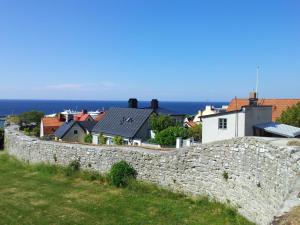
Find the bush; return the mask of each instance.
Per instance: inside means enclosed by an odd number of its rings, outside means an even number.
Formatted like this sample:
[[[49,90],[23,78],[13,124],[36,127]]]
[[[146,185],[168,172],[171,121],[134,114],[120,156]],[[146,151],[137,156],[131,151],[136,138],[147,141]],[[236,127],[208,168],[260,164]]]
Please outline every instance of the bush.
[[[192,127],[188,129],[188,133],[189,137],[193,137],[195,141],[201,141],[202,139],[202,125],[201,124],[194,127]]]
[[[155,114],[153,114],[150,119],[151,129],[157,133],[158,133],[163,130],[167,128],[172,126],[176,126],[175,120],[173,119],[169,116],[162,115],[158,116]]]
[[[123,138],[119,136],[115,136],[113,139],[114,144],[118,145],[122,145],[124,141],[123,142]]]
[[[27,127],[23,129],[24,133],[24,134],[29,136],[30,134],[30,129]]]
[[[122,187],[127,186],[131,179],[135,179],[136,177],[136,172],[134,168],[129,164],[125,161],[121,161],[119,162],[114,164],[111,169],[109,173],[109,176],[111,184],[118,187]]]
[[[4,130],[0,128],[0,149],[1,151],[4,147]]]
[[[177,127],[169,127],[156,134],[155,139],[156,143],[157,143],[163,146],[174,146],[176,143],[176,138],[178,137],[187,138],[188,136],[187,128],[175,126]]]
[[[29,124],[32,123],[36,123],[38,125],[40,124],[41,120],[44,116],[44,113],[39,111],[32,111],[28,112],[25,112],[19,115],[20,124],[21,123]]]
[[[300,102],[295,105],[291,107],[290,107],[285,111],[282,113],[280,117],[277,121],[278,122],[285,124],[287,124],[293,126],[300,127]]]
[[[37,137],[41,136],[40,135],[40,128],[39,127],[35,127],[34,129],[33,127],[32,134],[33,135]]]
[[[71,176],[73,175],[80,170],[80,160],[75,160],[71,162],[66,169],[66,176]]]
[[[91,134],[87,134],[86,136],[85,134],[84,141],[86,143],[92,143],[93,137]]]
[[[107,138],[102,134],[100,134],[98,138],[99,144],[104,145],[106,144],[107,140]]]

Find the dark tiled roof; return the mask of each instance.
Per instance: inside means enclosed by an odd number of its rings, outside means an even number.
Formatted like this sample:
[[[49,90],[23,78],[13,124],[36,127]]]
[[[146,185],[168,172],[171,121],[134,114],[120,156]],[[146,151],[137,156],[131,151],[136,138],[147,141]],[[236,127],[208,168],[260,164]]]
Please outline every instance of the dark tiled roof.
[[[94,127],[97,123],[97,121],[79,121],[78,123],[86,130],[90,132],[91,132]]]
[[[92,131],[96,133],[101,133],[113,135],[117,135],[128,138],[133,138],[139,130],[151,115],[153,111],[152,109],[146,109],[126,108],[110,108],[106,113],[105,117],[100,121],[96,125]]]
[[[183,114],[177,113],[168,109],[162,108],[160,107],[154,110],[158,115],[165,115],[172,116],[185,115]],[[143,108],[146,109],[153,109],[150,107],[145,107],[147,108]]]
[[[61,138],[69,131],[76,122],[77,121],[72,120],[68,122],[66,122],[55,131],[54,136]]]

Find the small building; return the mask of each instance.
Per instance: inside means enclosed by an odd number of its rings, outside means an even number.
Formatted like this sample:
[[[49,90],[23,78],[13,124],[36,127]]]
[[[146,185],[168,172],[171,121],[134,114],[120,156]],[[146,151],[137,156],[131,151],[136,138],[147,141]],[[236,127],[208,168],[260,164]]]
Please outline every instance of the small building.
[[[105,111],[103,111],[99,112],[99,114],[93,119],[98,122],[102,120],[105,116]]]
[[[86,135],[86,134],[90,134],[93,128],[96,124],[96,122],[94,121],[78,121],[72,120],[67,122],[66,122],[60,127],[55,131],[54,135],[56,139],[57,140],[69,142],[75,142],[84,143],[84,139]]]
[[[255,125],[272,122],[272,106],[262,106],[257,104],[256,94],[255,93],[250,96],[248,105],[242,107],[238,110],[209,115],[201,117],[202,121],[202,142],[204,143],[222,140],[229,139],[236,137],[253,136],[255,135],[254,130]]]
[[[90,114],[89,114],[87,110],[82,110],[82,112],[74,115],[74,120],[77,121],[94,121],[94,120]]]
[[[223,105],[221,108],[217,108],[211,105],[206,105],[205,109],[201,110],[198,111],[197,116],[196,114],[193,120],[194,123],[199,124],[202,122],[201,119],[202,116],[205,116],[219,113],[226,112],[228,106],[227,105]]]
[[[45,117],[41,119],[40,130],[40,137],[50,136],[53,135],[56,130],[63,124],[65,120],[61,115],[62,114],[58,114],[54,117]]]
[[[261,106],[266,106],[264,105],[271,106],[272,106],[272,121],[275,122],[279,117],[280,119],[281,114],[285,111],[290,107],[297,104],[299,101],[300,103],[300,99],[259,99],[258,101],[258,105]],[[240,110],[243,106],[248,105],[248,99],[238,99],[234,98],[236,99],[232,99],[227,109],[228,112],[233,111]]]
[[[93,143],[98,145],[98,136],[101,134],[108,138],[108,144],[112,143],[115,136],[121,136],[126,144],[133,145],[141,145],[141,142],[150,139],[150,123],[149,119],[153,112],[152,109],[125,108],[110,108],[106,113],[104,118],[97,123],[93,129],[92,134],[93,132]]]

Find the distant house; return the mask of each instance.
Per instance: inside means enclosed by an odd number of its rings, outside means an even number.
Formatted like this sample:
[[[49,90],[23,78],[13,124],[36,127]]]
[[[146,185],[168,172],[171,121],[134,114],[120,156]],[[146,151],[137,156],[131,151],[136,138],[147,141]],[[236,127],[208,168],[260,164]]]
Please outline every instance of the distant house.
[[[99,112],[99,114],[93,119],[98,122],[102,120],[105,116],[105,111],[103,111]]]
[[[98,136],[101,134],[108,138],[108,144],[112,143],[115,136],[121,136],[125,142],[125,144],[134,145],[141,145],[141,142],[150,139],[150,123],[149,119],[154,110],[150,109],[126,108],[111,108],[105,113],[105,117],[96,124],[92,131],[93,135],[93,143],[98,145]]]
[[[195,126],[199,125],[190,118],[185,118],[184,122],[184,126],[187,128],[197,127]]]
[[[200,124],[202,121],[201,122],[201,117],[204,116],[215,114],[223,112],[225,112],[227,108],[227,105],[223,105],[221,108],[217,108],[211,105],[207,105],[204,110],[199,110],[197,116],[196,114],[193,120],[193,122],[198,123],[196,124]]]
[[[254,136],[254,126],[258,125],[272,122],[272,106],[262,106],[257,104],[256,94],[252,94],[249,99],[249,102],[247,106],[243,106],[241,109],[233,111],[226,112],[204,116],[201,117],[202,121],[202,142],[204,143],[234,138],[235,137]]]
[[[288,109],[288,107],[290,107],[300,102],[300,99],[260,99],[258,100],[258,104],[259,106],[263,106],[267,105],[272,106],[272,121],[274,121],[274,122],[281,116],[282,112]],[[248,100],[246,99],[232,99],[227,109],[227,113],[228,112],[239,110],[244,106],[248,105]]]
[[[77,114],[75,114],[73,119],[76,121],[94,121],[94,120],[90,114],[89,115],[87,110],[82,110],[82,112]]]
[[[55,131],[54,135],[57,140],[69,142],[75,142],[84,143],[84,139],[86,134],[90,134],[93,128],[96,124],[96,122],[94,121],[78,121],[72,120],[67,122],[66,122],[60,127]]]
[[[53,135],[56,130],[63,124],[65,120],[61,115],[62,114],[59,114],[54,117],[45,117],[41,119],[40,130],[40,137],[48,136]]]

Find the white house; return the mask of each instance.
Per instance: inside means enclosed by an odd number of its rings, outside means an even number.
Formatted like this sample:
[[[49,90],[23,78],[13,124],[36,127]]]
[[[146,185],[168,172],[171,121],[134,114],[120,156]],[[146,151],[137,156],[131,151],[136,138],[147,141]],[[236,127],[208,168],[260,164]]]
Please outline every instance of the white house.
[[[201,117],[202,121],[202,142],[204,143],[216,141],[221,140],[230,139],[236,137],[253,136],[255,129],[255,125],[267,123],[272,122],[272,106],[258,106],[256,96],[253,98],[249,98],[249,106],[244,106],[239,110],[232,111],[209,115]]]

